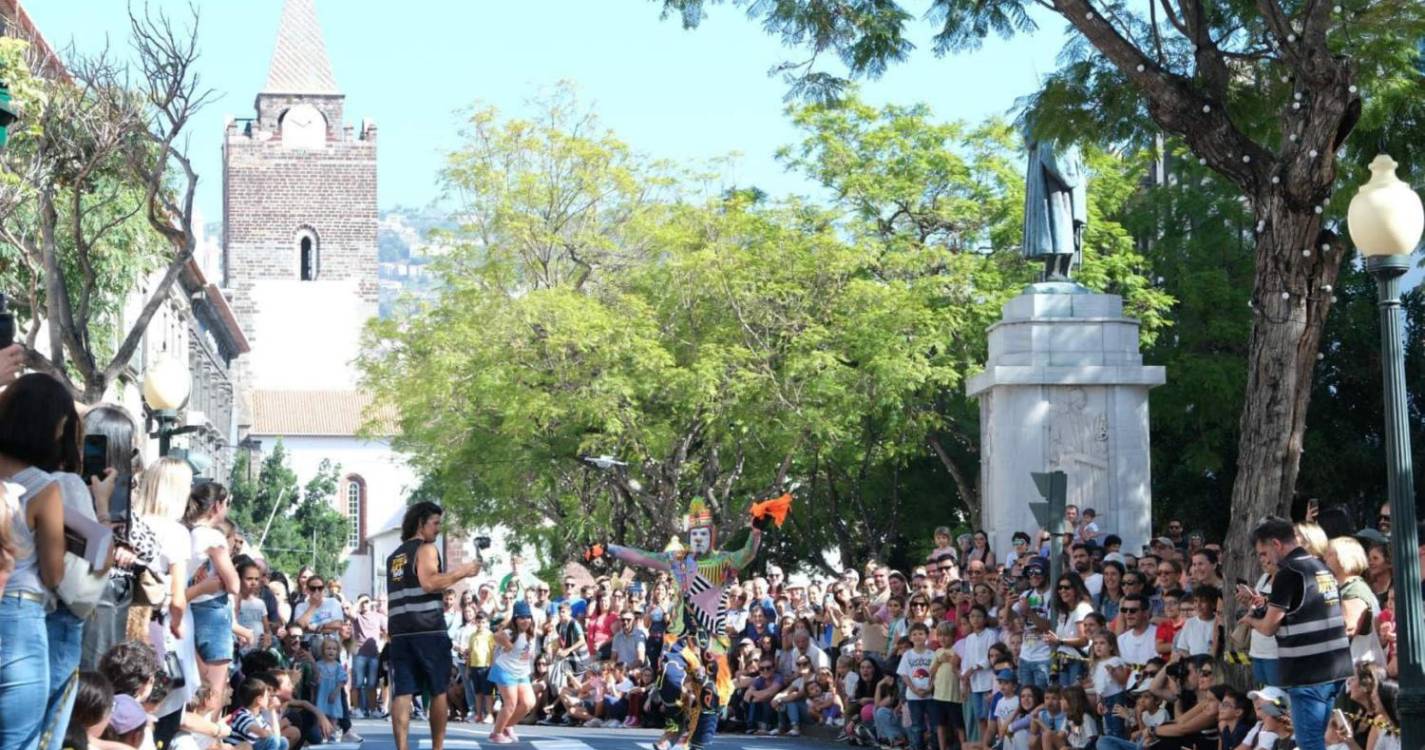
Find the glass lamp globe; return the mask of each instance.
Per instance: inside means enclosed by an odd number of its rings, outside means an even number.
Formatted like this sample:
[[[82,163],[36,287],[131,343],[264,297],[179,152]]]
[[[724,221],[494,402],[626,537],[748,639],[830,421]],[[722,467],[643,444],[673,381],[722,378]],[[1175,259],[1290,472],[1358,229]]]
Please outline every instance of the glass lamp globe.
[[[1425,229],[1425,213],[1420,196],[1395,175],[1397,164],[1389,155],[1380,154],[1370,164],[1372,178],[1360,187],[1350,203],[1348,214],[1348,229],[1353,242],[1361,254],[1367,257],[1408,255],[1416,248]]]
[[[146,371],[143,386],[143,398],[150,408],[156,411],[175,410],[181,407],[188,399],[191,387],[191,377],[185,363],[173,358],[164,358]]]

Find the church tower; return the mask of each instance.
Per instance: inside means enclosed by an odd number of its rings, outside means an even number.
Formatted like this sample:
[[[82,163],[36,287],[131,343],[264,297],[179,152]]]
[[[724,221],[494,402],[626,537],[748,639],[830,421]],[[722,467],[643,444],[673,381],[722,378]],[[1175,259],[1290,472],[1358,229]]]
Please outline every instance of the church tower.
[[[252,346],[244,384],[254,391],[347,391],[355,389],[357,375],[351,361],[358,355],[362,327],[378,310],[376,128],[366,120],[358,131],[343,122],[344,96],[335,82],[313,0],[285,0],[266,83],[255,102],[256,118],[228,121],[223,152],[224,264],[236,314]]]

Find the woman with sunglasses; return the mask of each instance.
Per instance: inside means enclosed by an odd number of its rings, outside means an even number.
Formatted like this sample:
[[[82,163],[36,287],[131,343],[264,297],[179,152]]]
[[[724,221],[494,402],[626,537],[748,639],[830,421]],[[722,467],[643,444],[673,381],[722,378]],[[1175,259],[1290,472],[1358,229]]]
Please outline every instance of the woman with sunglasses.
[[[1056,648],[1055,659],[1058,665],[1059,684],[1063,687],[1077,685],[1083,677],[1086,670],[1086,657],[1085,650],[1089,644],[1089,638],[1084,620],[1093,610],[1088,591],[1082,579],[1073,571],[1062,573],[1055,585],[1055,595],[1053,599],[1054,630],[1045,634],[1045,641]]]
[[[1213,689],[1216,685],[1215,667],[1211,655],[1200,655],[1182,659],[1186,666],[1183,683],[1179,686],[1174,720],[1151,729],[1149,734],[1155,739],[1151,746],[1156,750],[1177,750],[1190,748],[1194,750],[1217,750],[1219,742],[1218,717],[1218,697]],[[1159,681],[1174,670],[1166,667],[1154,680],[1154,691],[1159,690]]]

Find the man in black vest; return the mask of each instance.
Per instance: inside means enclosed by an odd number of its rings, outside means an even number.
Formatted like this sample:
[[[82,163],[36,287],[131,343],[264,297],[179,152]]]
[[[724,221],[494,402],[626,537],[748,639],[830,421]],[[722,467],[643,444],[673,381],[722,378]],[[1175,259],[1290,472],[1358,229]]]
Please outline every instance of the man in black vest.
[[[1325,750],[1324,732],[1336,697],[1346,678],[1354,671],[1335,578],[1324,563],[1299,546],[1291,521],[1269,515],[1254,528],[1251,538],[1263,567],[1274,563],[1276,570],[1269,599],[1251,591],[1253,610],[1244,620],[1257,632],[1277,638],[1279,678],[1288,695],[1295,737],[1299,750]],[[1252,590],[1238,586],[1244,597]]]
[[[461,580],[478,574],[482,566],[477,548],[477,560],[447,573],[434,543],[440,532],[443,509],[433,502],[422,502],[408,508],[403,520],[401,545],[387,558],[388,630],[390,637],[390,661],[393,673],[391,718],[397,750],[408,750],[408,735],[413,696],[420,692],[432,696],[429,710],[432,750],[443,750],[448,710],[446,693],[452,672],[451,644],[443,614],[442,593]]]

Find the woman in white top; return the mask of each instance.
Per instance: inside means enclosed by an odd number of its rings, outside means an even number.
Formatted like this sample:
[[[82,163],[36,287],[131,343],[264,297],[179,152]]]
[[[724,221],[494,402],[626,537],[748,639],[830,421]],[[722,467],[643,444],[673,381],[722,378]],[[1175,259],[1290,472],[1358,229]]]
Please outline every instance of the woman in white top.
[[[1055,586],[1053,605],[1055,627],[1054,631],[1045,635],[1045,641],[1052,646],[1057,646],[1055,658],[1058,663],[1059,684],[1064,687],[1077,685],[1083,677],[1087,664],[1084,652],[1089,643],[1084,617],[1093,612],[1090,595],[1082,579],[1077,573],[1070,571],[1061,574]]]
[[[513,605],[511,623],[494,633],[495,644],[494,663],[490,673],[490,681],[496,686],[501,698],[501,707],[490,735],[490,741],[495,744],[511,744],[518,740],[512,729],[533,708],[535,701],[530,675],[537,648],[535,632],[529,604],[523,600]]]
[[[184,518],[191,531],[189,566],[193,570],[192,581],[186,592],[192,617],[193,629],[203,686],[212,691],[207,709],[215,713],[225,707],[228,666],[233,656],[233,627],[240,580],[230,558],[227,535],[216,526],[225,519],[228,506],[228,492],[221,484],[209,482],[194,487],[189,496]]]
[[[65,502],[63,486],[51,472],[77,464],[79,452],[79,422],[69,390],[50,375],[36,373],[19,378],[0,395],[0,478],[19,486],[18,498],[6,492],[11,528],[17,539],[15,563],[0,601],[0,737],[0,747],[41,748],[41,733],[50,730],[44,748],[61,744],[74,694],[62,687],[77,669],[82,641],[82,622],[56,603],[51,591],[64,577],[63,521]],[[76,476],[69,475],[78,485],[74,502],[94,510],[87,489]]]
[[[182,675],[184,687],[170,690],[153,714],[159,719],[155,729],[155,743],[170,741],[179,728],[184,709],[201,685],[194,643],[192,618],[187,601],[187,573],[191,547],[191,532],[181,523],[192,484],[192,471],[186,461],[167,456],[149,466],[141,477],[132,508],[133,516],[142,519],[154,534],[157,542],[157,555],[152,572],[166,584],[167,594],[160,606],[164,626],[154,632],[151,641],[167,671],[172,667]],[[130,632],[135,631],[131,621],[137,618],[147,623],[152,607],[132,607]]]

